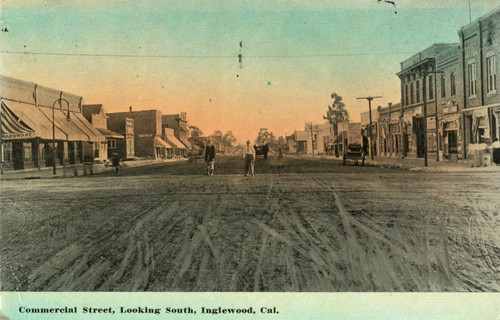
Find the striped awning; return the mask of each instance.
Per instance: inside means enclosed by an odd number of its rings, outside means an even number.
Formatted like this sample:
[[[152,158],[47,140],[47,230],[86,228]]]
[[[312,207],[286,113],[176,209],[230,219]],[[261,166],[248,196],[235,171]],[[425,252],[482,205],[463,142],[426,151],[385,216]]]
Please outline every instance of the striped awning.
[[[20,139],[28,139],[37,137],[35,131],[20,119],[2,102],[1,105],[1,124],[2,138],[7,140]]]
[[[53,135],[53,126],[51,120],[33,104],[32,104],[2,99],[2,123],[3,121],[3,106],[5,105],[17,119],[34,131],[34,137],[45,139],[52,139]],[[54,129],[55,140],[66,140],[66,133],[61,128],[56,125]],[[8,139],[5,135],[2,139]]]
[[[180,149],[186,149],[186,147],[174,136],[166,136],[166,141],[175,148]]]
[[[157,147],[169,149],[173,149],[173,146],[172,146],[167,142],[162,139],[158,136],[156,136],[154,140],[154,144],[156,148]]]
[[[49,140],[53,139],[53,129],[55,140],[81,141],[96,142],[105,141],[105,137],[85,119],[81,113],[75,112],[70,112],[69,118],[66,112],[60,109],[55,109],[44,107],[38,107],[33,104],[2,99],[2,127],[3,139],[14,139],[39,138]],[[54,126],[51,120],[54,118]],[[7,131],[12,129],[12,133]]]

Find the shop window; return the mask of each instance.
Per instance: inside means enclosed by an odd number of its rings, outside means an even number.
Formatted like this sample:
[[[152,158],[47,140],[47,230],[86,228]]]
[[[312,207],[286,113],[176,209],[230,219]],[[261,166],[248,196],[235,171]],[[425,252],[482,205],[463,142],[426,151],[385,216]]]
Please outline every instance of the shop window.
[[[32,161],[32,144],[31,142],[23,143],[23,160],[26,161]]]
[[[115,139],[112,139],[108,140],[108,149],[116,149],[116,141]]]
[[[496,89],[496,65],[495,56],[491,56],[486,58],[486,68],[487,88],[487,92],[494,92]]]
[[[453,73],[451,73],[450,76],[451,95],[452,96],[454,96],[456,93],[456,85],[455,74]]]
[[[12,142],[4,142],[2,146],[2,162],[4,162],[8,163],[12,162]]]
[[[476,64],[475,62],[468,64],[468,78],[469,88],[469,92],[468,92],[470,97],[475,96],[477,92],[477,86],[476,88],[477,82],[476,68]]]

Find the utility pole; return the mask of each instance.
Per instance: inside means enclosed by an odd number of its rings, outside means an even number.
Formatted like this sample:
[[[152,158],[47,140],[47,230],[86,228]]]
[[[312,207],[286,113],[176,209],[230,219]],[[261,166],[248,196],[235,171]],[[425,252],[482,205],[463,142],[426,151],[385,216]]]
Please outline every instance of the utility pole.
[[[360,100],[364,99],[368,100],[369,106],[369,150],[371,156],[371,160],[373,160],[374,159],[372,147],[372,139],[373,141],[372,132],[372,120],[371,101],[374,99],[378,98],[382,98],[382,96],[369,96],[365,97],[359,97],[356,99]]]
[[[313,127],[312,120],[310,124],[311,136],[311,143],[312,155],[314,158],[314,142]]]

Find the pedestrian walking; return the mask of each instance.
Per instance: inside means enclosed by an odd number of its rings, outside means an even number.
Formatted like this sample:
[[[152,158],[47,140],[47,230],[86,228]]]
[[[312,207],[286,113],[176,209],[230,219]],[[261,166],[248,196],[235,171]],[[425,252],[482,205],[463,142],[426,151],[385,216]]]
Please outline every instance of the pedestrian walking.
[[[278,168],[284,168],[283,163],[282,165],[283,159],[283,155],[282,150],[280,147],[278,150],[277,164]]]
[[[115,169],[115,173],[117,174],[119,172],[120,160],[118,153],[114,152],[116,153],[113,153],[112,164]]]
[[[254,175],[254,170],[255,156],[256,152],[254,147],[250,146],[250,140],[248,140],[246,144],[245,151],[243,157],[245,161],[245,177],[249,174]]]
[[[205,154],[206,168],[205,175],[213,175],[215,166],[214,167],[215,161],[215,148],[212,144],[211,140],[207,140],[207,144],[205,148]]]

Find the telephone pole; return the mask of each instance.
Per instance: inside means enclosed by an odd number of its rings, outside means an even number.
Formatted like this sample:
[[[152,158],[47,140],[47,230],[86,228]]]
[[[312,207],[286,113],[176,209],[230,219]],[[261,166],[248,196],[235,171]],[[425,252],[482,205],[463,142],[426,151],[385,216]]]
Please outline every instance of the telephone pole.
[[[364,100],[364,99],[368,100],[369,106],[369,148],[369,152],[371,156],[371,160],[373,160],[374,159],[372,147],[372,139],[373,141],[372,132],[372,121],[371,102],[372,100],[378,98],[382,98],[382,96],[369,96],[365,97],[359,97],[356,99],[360,100]]]
[[[313,124],[311,120],[310,124],[311,136],[311,143],[312,155],[314,158],[314,141],[313,128]]]

